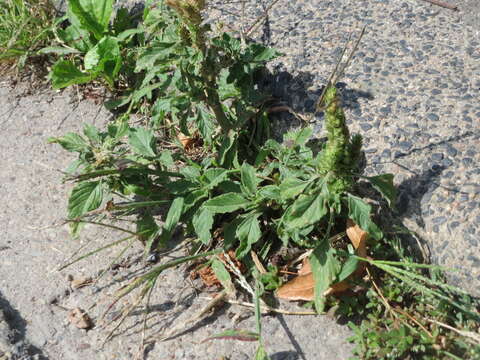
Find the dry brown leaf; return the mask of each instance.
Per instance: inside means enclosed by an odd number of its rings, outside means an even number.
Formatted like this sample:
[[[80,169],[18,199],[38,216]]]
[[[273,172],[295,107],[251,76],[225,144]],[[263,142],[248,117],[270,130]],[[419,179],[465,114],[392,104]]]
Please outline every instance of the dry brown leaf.
[[[298,272],[298,276],[286,283],[277,290],[277,296],[280,298],[293,301],[300,300],[310,301],[314,300],[314,279],[309,260],[305,257],[302,268]],[[369,234],[363,230],[351,220],[347,219],[347,235],[355,249],[358,256],[363,257],[367,257],[366,246],[366,242]],[[332,295],[342,293],[350,289],[351,285],[347,279],[334,284],[324,292],[324,296]],[[349,278],[353,276],[361,276],[365,268],[365,264],[361,262],[354,273]]]
[[[195,143],[195,139],[193,137],[187,136],[181,133],[178,133],[177,136],[178,139],[182,145],[185,149],[189,148]]]
[[[277,295],[279,298],[293,301],[302,300],[309,301],[313,300],[314,296],[314,284],[313,273],[310,272],[309,274],[303,275],[298,276],[294,278],[280,287],[277,291]]]
[[[215,286],[221,286],[221,282],[217,278],[213,270],[210,266],[205,266],[197,270],[191,271],[190,276],[193,280],[199,276],[204,284],[208,287]],[[235,257],[235,253],[233,250],[229,250],[228,253],[229,258],[241,273],[244,273],[246,269],[244,265]],[[227,264],[224,254],[220,254],[219,257],[221,261],[225,264]]]
[[[79,308],[75,308],[68,312],[68,319],[70,323],[80,329],[89,329],[93,327],[93,323],[91,319],[87,313],[83,310]]]
[[[367,257],[366,246],[366,242],[368,238],[368,233],[360,228],[353,220],[349,219],[347,221],[347,226],[346,233],[353,245],[356,250],[357,255],[361,257]]]

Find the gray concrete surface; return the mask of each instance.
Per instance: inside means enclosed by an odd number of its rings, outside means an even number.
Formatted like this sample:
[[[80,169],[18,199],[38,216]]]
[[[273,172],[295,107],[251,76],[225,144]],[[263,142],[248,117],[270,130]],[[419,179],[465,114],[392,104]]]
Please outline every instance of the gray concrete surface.
[[[83,245],[83,252],[95,249],[121,237],[120,233],[105,231],[97,227],[87,227],[79,239],[71,239],[67,226],[57,226],[65,216],[67,194],[70,186],[61,183],[61,171],[73,158],[56,145],[46,144],[47,137],[60,135],[70,131],[80,131],[83,123],[103,124],[111,116],[90,101],[77,101],[76,94],[68,91],[60,93],[48,91],[27,95],[19,88],[11,88],[5,81],[0,84],[0,122],[3,138],[1,145],[0,192],[3,202],[0,219],[0,227],[3,233],[0,239],[0,309],[9,314],[7,322],[0,315],[0,359],[49,360],[103,359],[127,360],[134,359],[138,352],[143,321],[142,308],[136,310],[119,330],[119,334],[102,347],[102,343],[110,328],[102,328],[100,317],[112,300],[114,291],[127,283],[130,271],[139,271],[142,266],[138,263],[129,269],[110,270],[97,285],[74,290],[67,279],[68,275],[76,279],[93,276],[115,259],[121,248],[87,259],[62,272],[55,270]],[[345,340],[350,333],[348,328],[326,317],[312,317],[290,316],[278,317],[266,316],[263,322],[267,348],[273,359],[346,359],[352,347]],[[224,356],[229,359],[250,359],[255,350],[255,344],[230,341],[200,343],[204,338],[233,327],[231,318],[239,314],[238,328],[254,329],[255,325],[249,309],[226,306],[181,337],[149,347],[147,359],[220,359]],[[209,296],[193,289],[184,269],[167,272],[158,282],[158,288],[152,296],[148,335],[158,334],[191,317],[208,302],[201,297]],[[87,331],[74,328],[67,319],[68,311],[77,307],[85,309],[97,325],[94,329]],[[135,246],[125,256],[132,261],[141,255],[141,247]],[[129,298],[113,308],[110,318],[135,299]],[[318,346],[322,347],[322,353],[318,355]]]
[[[449,279],[478,295],[480,286],[479,229],[480,222],[479,195],[480,60],[479,19],[480,1],[448,1],[458,4],[460,11],[454,12],[417,0],[388,0],[294,1],[280,0],[257,36],[286,54],[276,62],[276,93],[300,112],[309,112],[351,31],[357,31],[365,24],[369,25],[361,47],[341,84],[351,128],[364,136],[369,173],[394,172],[400,191],[398,210],[405,223],[422,236],[430,246],[434,261],[458,269]],[[79,239],[71,239],[65,226],[56,226],[64,216],[69,185],[62,184],[59,169],[64,169],[72,158],[58,147],[45,144],[48,137],[81,130],[81,122],[102,124],[111,116],[90,101],[78,101],[75,93],[44,91],[28,95],[20,88],[12,89],[4,80],[0,85],[0,127],[2,135],[0,177],[0,195],[3,201],[0,219],[2,234],[0,241],[0,358],[27,359],[134,359],[141,336],[141,310],[128,318],[119,335],[101,347],[108,330],[101,328],[100,316],[111,300],[113,292],[126,282],[127,269],[110,272],[95,286],[72,290],[66,277],[94,276],[120,249],[84,261],[61,273],[54,270],[80,246],[88,244],[90,250],[117,238],[121,235],[89,226]],[[350,331],[325,317],[306,318],[285,316],[265,318],[266,346],[273,359],[347,359],[351,350],[345,339]],[[254,344],[229,341],[199,343],[207,336],[231,327],[231,317],[239,313],[242,319],[238,328],[253,329],[253,319],[245,310],[227,306],[192,332],[149,348],[148,359],[220,359],[223,355],[232,360],[252,358]],[[149,334],[156,333],[190,316],[205,303],[203,296],[190,288],[182,270],[168,272],[163,276],[153,297]],[[67,309],[83,307],[98,325],[91,331],[78,330],[67,322]],[[217,3],[211,14],[237,28],[240,22],[238,5]],[[251,0],[246,7],[247,22],[256,17],[269,2]],[[133,247],[128,254],[130,260],[138,257],[141,247]],[[321,137],[322,119],[317,117],[317,131]]]

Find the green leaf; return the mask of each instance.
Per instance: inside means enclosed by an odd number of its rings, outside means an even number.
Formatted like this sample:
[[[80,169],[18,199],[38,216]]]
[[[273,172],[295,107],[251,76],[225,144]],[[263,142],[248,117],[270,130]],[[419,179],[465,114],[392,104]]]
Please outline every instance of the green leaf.
[[[220,147],[218,153],[218,157],[217,161],[221,166],[228,167],[232,164],[236,155],[237,140],[237,136],[235,132],[231,131],[227,134],[222,136],[220,140]]]
[[[96,127],[90,124],[86,123],[85,122],[83,132],[86,137],[94,144],[98,145],[102,143],[102,139],[100,133]]]
[[[82,53],[86,53],[90,48],[94,46],[94,43],[90,40],[88,31],[80,28],[81,26],[77,20],[77,25],[70,25],[64,30],[60,28],[57,29],[57,33],[60,39],[65,43],[76,49]]]
[[[136,222],[136,231],[140,236],[145,243],[144,255],[148,255],[151,251],[153,242],[158,234],[160,229],[155,220],[151,214],[147,212],[147,213],[141,216]]]
[[[49,54],[62,55],[79,54],[82,52],[76,49],[57,46],[49,46],[51,47],[46,47],[39,50],[37,53],[42,54]]]
[[[99,41],[103,36],[103,35],[108,29],[110,18],[113,8],[113,0],[68,0],[69,18],[73,24],[79,23],[86,30],[94,34],[95,38]],[[75,19],[71,18],[73,13]]]
[[[197,112],[196,123],[199,131],[202,137],[206,142],[210,142],[213,134],[215,130],[215,126],[212,115],[206,111],[203,107],[197,105]]]
[[[192,208],[201,200],[208,197],[208,192],[203,189],[199,190],[196,190],[192,191],[185,197],[184,212],[186,212]]]
[[[237,229],[240,223],[241,223],[241,219],[237,217],[229,223],[224,226],[223,237],[224,235],[224,249],[227,250],[231,248],[235,243],[237,239],[236,234]]]
[[[358,258],[354,256],[350,256],[347,260],[342,266],[341,271],[338,275],[336,282],[340,282],[348,278],[352,273],[356,271],[359,262]]]
[[[241,169],[241,181],[242,185],[245,190],[245,192],[249,194],[250,195],[255,195],[255,194],[257,190],[257,186],[260,181],[259,180],[256,176],[254,167],[245,162],[242,166]]]
[[[281,196],[280,189],[278,186],[274,185],[265,185],[267,186],[263,186],[258,190],[258,194],[263,198],[269,200],[273,200],[279,202],[281,201]]]
[[[129,143],[135,153],[148,157],[156,157],[156,152],[155,137],[152,130],[148,130],[144,128],[132,128],[129,132]]]
[[[171,239],[172,233],[176,226],[177,226],[181,216],[184,211],[184,198],[179,197],[174,200],[171,205],[167,214],[163,227],[162,232],[159,238],[159,245],[164,246]]]
[[[226,291],[229,295],[233,295],[235,293],[235,289],[230,275],[229,273],[222,262],[218,258],[214,258],[211,265],[213,271],[214,271],[215,275],[225,289]]]
[[[326,198],[322,192],[317,194],[309,195],[300,195],[298,199],[291,205],[291,209],[285,218],[286,225],[291,228],[302,228],[320,221],[328,212],[328,208],[326,203]]]
[[[80,84],[87,83],[93,80],[96,76],[93,74],[83,72],[78,69],[72,61],[64,60],[60,60],[53,65],[52,70],[49,76],[52,82],[52,87],[55,89],[59,89],[75,84]]]
[[[130,38],[134,35],[138,34],[142,34],[146,31],[144,29],[140,28],[131,28],[133,29],[128,29],[120,33],[116,36],[119,41],[124,41],[129,39]]]
[[[279,56],[280,54],[279,52],[272,48],[265,47],[265,46],[260,44],[254,43],[253,43],[248,47],[251,52],[252,57],[252,61],[257,62],[264,62],[269,61]]]
[[[194,215],[192,221],[193,226],[197,235],[199,239],[203,244],[208,245],[212,239],[211,232],[214,220],[214,217],[211,211],[205,208],[201,207]]]
[[[165,60],[169,57],[173,50],[172,47],[176,44],[171,42],[166,42],[162,43],[156,43],[157,46],[148,47],[139,57],[136,62],[135,72],[139,72],[143,70],[147,70],[153,67],[157,61]]]
[[[258,333],[250,331],[237,329],[230,329],[232,330],[227,330],[217,334],[211,336],[202,341],[202,343],[211,340],[228,340],[251,341],[258,341],[260,337]]]
[[[309,183],[309,181],[305,181],[294,177],[289,177],[284,180],[279,186],[282,200],[286,200],[294,198],[301,194]]]
[[[193,181],[198,182],[201,175],[200,168],[198,165],[196,166],[186,166],[181,169],[180,172],[184,177],[191,181]]]
[[[226,179],[228,173],[227,170],[220,168],[213,168],[206,170],[202,178],[202,179],[206,184],[206,189],[212,189],[222,182]]]
[[[113,37],[107,36],[99,41],[93,48],[89,50],[85,56],[84,61],[85,69],[87,70],[100,71],[107,75],[110,81],[114,80],[120,69],[121,65],[121,57],[119,45],[117,39]]]
[[[390,207],[394,206],[396,199],[396,189],[393,183],[394,175],[392,174],[384,174],[380,175],[371,177],[366,177],[371,183],[374,188],[382,194],[382,195],[387,201]]]
[[[75,133],[68,133],[63,136],[56,138],[49,138],[47,143],[57,143],[63,147],[66,150],[70,152],[76,152],[83,153],[89,151],[90,147],[88,143],[79,135]]]
[[[251,202],[242,196],[237,193],[226,193],[228,194],[223,194],[209,200],[205,202],[204,207],[208,209],[214,213],[226,213],[233,212],[239,209],[247,207]]]
[[[302,146],[306,144],[306,143],[312,135],[314,130],[310,127],[304,127],[304,128],[286,133],[284,137],[284,138],[287,142],[288,140],[293,141],[294,145]]]
[[[314,250],[309,259],[315,284],[314,287],[314,292],[315,300],[314,298],[315,307],[318,313],[324,313],[325,298],[324,293],[330,286],[336,278],[340,270],[340,265],[334,254],[335,250],[331,248],[327,240],[323,240]]]
[[[260,343],[258,347],[255,355],[254,360],[270,360],[270,358],[267,353],[262,343]]]
[[[258,219],[260,213],[249,213],[243,220],[239,225],[236,231],[236,236],[239,240],[240,244],[236,251],[236,255],[238,259],[242,258],[250,252],[252,245],[260,239],[262,235]]]
[[[82,182],[76,185],[73,189],[70,196],[68,203],[68,218],[73,219],[77,218],[85,214],[90,211],[97,209],[101,205],[103,198],[103,190],[102,185],[100,181],[94,181],[92,182]]]
[[[378,240],[379,240],[383,237],[383,233],[378,227],[370,218],[371,210],[371,206],[358,197],[348,194],[348,199],[347,197],[349,212],[349,217],[365,231],[369,233],[373,237]]]
[[[184,198],[180,197],[179,198],[175,198],[171,205],[166,218],[165,222],[162,228],[168,230],[166,231],[171,231],[177,226],[183,211]]]

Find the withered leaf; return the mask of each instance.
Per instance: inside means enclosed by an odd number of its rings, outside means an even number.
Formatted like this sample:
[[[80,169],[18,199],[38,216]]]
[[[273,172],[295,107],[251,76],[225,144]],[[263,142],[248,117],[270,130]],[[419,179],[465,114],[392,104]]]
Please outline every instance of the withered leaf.
[[[93,327],[93,323],[91,319],[87,313],[83,310],[79,308],[75,308],[68,312],[68,319],[70,323],[80,329],[89,329]]]
[[[277,296],[280,298],[293,301],[301,300],[310,301],[314,300],[314,280],[309,260],[305,257],[302,268],[298,272],[298,276],[286,283],[277,290]],[[366,244],[368,233],[361,229],[355,222],[348,218],[346,232],[348,237],[356,251],[357,255],[361,257],[367,257]],[[350,283],[348,279],[334,284],[324,292],[324,296],[336,294],[344,292],[350,289]],[[352,276],[360,276],[363,272],[366,264],[360,261],[357,269]]]

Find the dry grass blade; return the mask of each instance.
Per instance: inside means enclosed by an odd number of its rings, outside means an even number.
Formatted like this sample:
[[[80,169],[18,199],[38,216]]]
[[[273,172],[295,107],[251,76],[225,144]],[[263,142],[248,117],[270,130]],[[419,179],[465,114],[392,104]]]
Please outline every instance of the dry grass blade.
[[[261,305],[260,307],[264,314],[273,313],[275,313],[287,315],[317,315],[317,312],[313,311],[291,311],[277,308],[271,307],[267,305]],[[247,302],[228,299],[223,300],[227,303],[246,307],[253,308],[255,307],[255,304]],[[209,300],[213,298],[205,297],[204,298]]]

